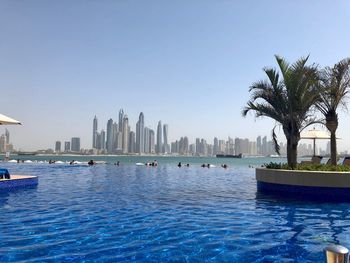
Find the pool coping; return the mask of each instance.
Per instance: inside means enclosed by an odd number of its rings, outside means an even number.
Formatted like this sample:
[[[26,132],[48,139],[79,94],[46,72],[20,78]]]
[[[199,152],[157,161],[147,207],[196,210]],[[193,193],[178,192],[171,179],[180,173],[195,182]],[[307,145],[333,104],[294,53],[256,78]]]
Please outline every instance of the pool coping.
[[[11,189],[19,187],[33,186],[38,184],[38,178],[37,176],[19,175],[12,175],[11,174],[10,179],[0,179],[0,190],[3,189]]]

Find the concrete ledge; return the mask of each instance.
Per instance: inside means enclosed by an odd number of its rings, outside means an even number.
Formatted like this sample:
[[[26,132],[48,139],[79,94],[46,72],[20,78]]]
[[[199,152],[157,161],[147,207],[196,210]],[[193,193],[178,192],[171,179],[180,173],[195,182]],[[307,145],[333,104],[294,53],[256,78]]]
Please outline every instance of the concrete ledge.
[[[328,201],[342,201],[350,202],[350,172],[330,172],[308,171],[284,170],[276,169],[256,168],[256,176],[258,193],[273,195],[277,194],[278,198],[285,197],[290,197],[303,200]]]
[[[310,171],[288,170],[275,169],[257,168],[256,171],[256,180],[259,182],[264,182],[266,183],[299,186],[322,187],[345,188],[350,188],[350,172],[341,172],[319,171]]]
[[[15,175],[11,175],[11,178],[9,179],[0,179],[0,189],[11,189],[19,187],[34,186],[38,184],[38,178],[37,176],[33,176]]]

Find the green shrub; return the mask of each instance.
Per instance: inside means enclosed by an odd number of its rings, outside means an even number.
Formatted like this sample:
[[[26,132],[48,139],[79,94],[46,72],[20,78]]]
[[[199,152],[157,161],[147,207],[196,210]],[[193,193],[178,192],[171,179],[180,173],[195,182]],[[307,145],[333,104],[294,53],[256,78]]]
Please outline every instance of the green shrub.
[[[350,172],[350,166],[337,165],[317,164],[307,163],[309,164],[298,164],[295,170],[317,171],[331,171],[346,172]],[[264,164],[265,167],[269,169],[285,169],[290,170],[290,169],[286,163],[277,163],[271,162],[267,164]]]

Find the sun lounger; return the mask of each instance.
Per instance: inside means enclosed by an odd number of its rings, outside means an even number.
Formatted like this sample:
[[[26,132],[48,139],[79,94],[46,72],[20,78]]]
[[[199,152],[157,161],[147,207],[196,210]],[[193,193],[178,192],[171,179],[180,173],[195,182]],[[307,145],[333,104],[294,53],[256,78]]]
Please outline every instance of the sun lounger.
[[[310,161],[302,161],[301,164],[320,164],[323,157],[321,156],[313,156]]]
[[[323,157],[321,156],[313,156],[311,160],[312,163],[315,164],[320,164]]]
[[[343,165],[350,165],[350,156],[346,156],[348,157],[345,157],[343,161]]]
[[[7,169],[0,168],[0,179],[10,179],[10,175]]]
[[[331,165],[331,158],[329,158],[326,164],[329,165]],[[336,160],[337,162],[337,164],[340,159],[338,156]]]

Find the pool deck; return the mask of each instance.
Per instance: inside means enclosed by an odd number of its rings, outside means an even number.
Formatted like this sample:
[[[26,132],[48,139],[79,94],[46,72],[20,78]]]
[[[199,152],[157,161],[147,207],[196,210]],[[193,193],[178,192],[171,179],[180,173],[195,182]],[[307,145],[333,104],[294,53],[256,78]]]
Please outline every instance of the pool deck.
[[[10,179],[0,179],[0,190],[3,189],[9,189],[9,190],[13,188],[30,186],[37,185],[38,183],[38,178],[37,176],[17,175],[12,175],[11,174]]]

